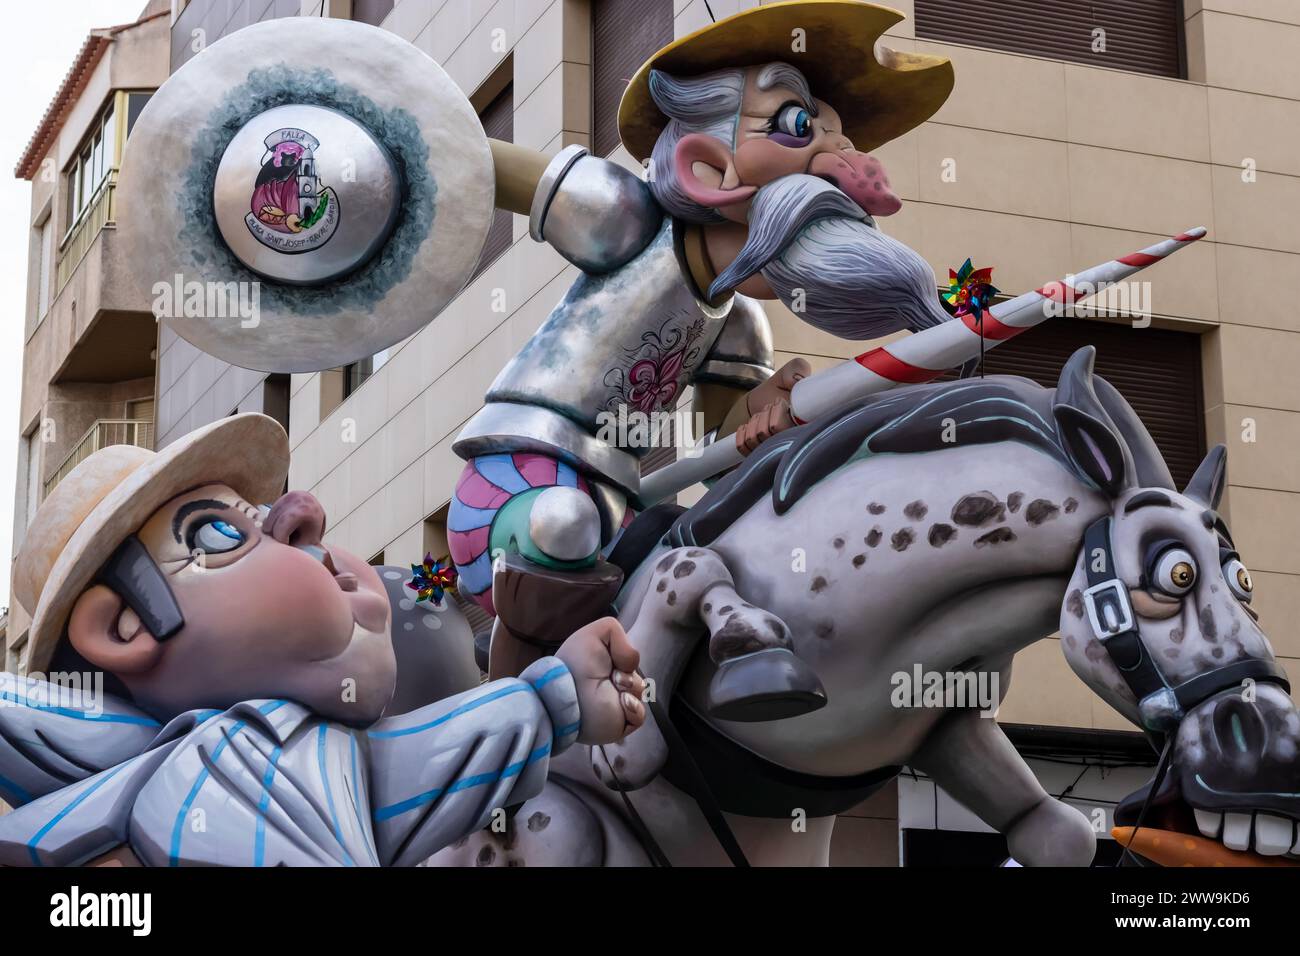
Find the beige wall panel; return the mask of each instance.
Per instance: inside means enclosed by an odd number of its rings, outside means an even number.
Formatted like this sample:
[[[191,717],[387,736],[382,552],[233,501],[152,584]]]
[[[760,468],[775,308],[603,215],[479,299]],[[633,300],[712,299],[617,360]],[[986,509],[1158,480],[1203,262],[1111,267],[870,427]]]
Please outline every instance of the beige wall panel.
[[[1300,175],[1300,100],[1208,88],[1210,147],[1212,161],[1217,164],[1235,168],[1239,177],[1245,160],[1254,159],[1256,169],[1291,175]],[[1300,98],[1300,87],[1292,94]]]
[[[996,718],[1002,723],[1046,724],[1061,726],[1132,731],[1136,729],[1094,694],[1070,669],[1059,646],[1059,641],[1054,636],[1029,646],[1017,654],[1014,660],[1009,692]]]
[[[1234,485],[1294,492],[1300,493],[1300,412],[1234,405],[1216,407],[1207,413],[1206,444],[1223,443],[1228,450],[1229,478]],[[1253,431],[1254,441],[1245,440]]]
[[[1046,219],[1069,219],[1068,203],[1066,145],[1055,141],[1021,137],[975,129],[924,124],[918,131],[919,196],[924,201],[984,210],[995,210]],[[952,181],[945,181],[939,174],[946,168],[952,170]]]
[[[1210,85],[1249,92],[1255,92],[1295,99],[1300,88],[1300,58],[1294,54],[1300,43],[1300,26],[1260,19],[1229,15],[1206,10],[1195,18],[1203,32],[1205,53],[1205,79]]]
[[[1223,403],[1300,411],[1300,390],[1295,371],[1300,365],[1300,334],[1242,326],[1224,325],[1217,330],[1217,344],[1221,360],[1217,368],[1207,367],[1207,405],[1213,406],[1210,372],[1221,376]]]
[[[1229,517],[1233,538],[1248,567],[1253,571],[1266,571],[1300,576],[1300,497],[1299,493],[1245,487],[1232,484],[1228,493],[1230,498]]]
[[[1203,162],[1209,160],[1206,92],[1205,87],[1167,78],[1064,63],[1068,138],[1072,142]]]
[[[1225,323],[1266,327],[1295,333],[1300,331],[1300,311],[1288,295],[1278,295],[1278,289],[1300,288],[1300,254],[1218,243],[1214,245],[1219,299],[1219,319]]]
[[[1172,236],[1190,226],[1203,225],[1215,235],[1209,170],[1205,165],[1184,161],[1075,144],[1068,147],[1070,216],[1075,222]]]
[[[947,56],[953,63],[956,80],[952,94],[933,118],[934,122],[1063,141],[1067,136],[1065,65],[1060,62],[983,49],[921,40],[916,43],[916,51]]]
[[[1259,625],[1272,644],[1275,654],[1283,657],[1300,658],[1300,629],[1294,625],[1300,618],[1300,576],[1255,570],[1251,564],[1252,555],[1242,550],[1242,561],[1250,568],[1255,587],[1251,605],[1260,615]],[[1294,684],[1300,684],[1300,669],[1289,663],[1287,667]]]
[[[1300,228],[1296,218],[1300,213],[1300,177],[1259,172],[1254,182],[1243,182],[1238,168],[1215,166],[1213,173],[1215,239],[1227,243],[1300,254]]]
[[[1292,0],[1184,0],[1184,8],[1185,16],[1190,17],[1203,10],[1207,10],[1292,24],[1300,25],[1300,6]]]

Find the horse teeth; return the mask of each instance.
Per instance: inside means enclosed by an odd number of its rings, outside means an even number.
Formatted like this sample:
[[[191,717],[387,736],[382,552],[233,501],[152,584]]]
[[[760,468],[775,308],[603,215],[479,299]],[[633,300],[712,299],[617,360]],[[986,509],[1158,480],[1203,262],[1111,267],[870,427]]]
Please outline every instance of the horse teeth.
[[[1241,851],[1249,850],[1251,841],[1252,818],[1250,814],[1232,813],[1225,814],[1222,843],[1230,849]]]
[[[1289,819],[1261,813],[1255,816],[1255,851],[1262,855],[1274,856],[1286,853],[1291,847],[1294,836],[1294,827]]]
[[[1194,809],[1194,813],[1197,825],[1202,835],[1214,839],[1218,837],[1224,814],[1216,812]]]

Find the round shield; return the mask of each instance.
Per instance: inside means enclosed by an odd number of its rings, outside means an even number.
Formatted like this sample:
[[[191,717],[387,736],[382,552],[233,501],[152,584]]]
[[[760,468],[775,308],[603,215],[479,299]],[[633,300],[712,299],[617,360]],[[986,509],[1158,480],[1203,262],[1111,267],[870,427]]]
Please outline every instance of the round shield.
[[[231,364],[270,372],[308,372],[345,365],[392,346],[422,328],[460,291],[475,270],[493,213],[494,174],[488,142],[472,105],[439,65],[409,43],[380,28],[332,18],[285,18],[252,25],[216,42],[181,67],[153,96],[134,125],[117,188],[117,246],[133,290],[150,301],[155,315],[193,345]]]

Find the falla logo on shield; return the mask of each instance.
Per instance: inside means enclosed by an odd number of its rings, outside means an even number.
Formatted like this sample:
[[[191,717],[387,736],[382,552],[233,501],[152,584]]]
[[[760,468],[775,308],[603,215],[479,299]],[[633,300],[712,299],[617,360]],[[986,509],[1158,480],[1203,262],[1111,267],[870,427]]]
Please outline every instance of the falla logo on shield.
[[[287,254],[307,252],[321,247],[333,236],[341,221],[341,208],[334,188],[322,186],[316,172],[315,154],[321,142],[303,129],[288,127],[276,130],[264,139],[265,150],[255,182],[245,222],[256,239],[268,248]]]

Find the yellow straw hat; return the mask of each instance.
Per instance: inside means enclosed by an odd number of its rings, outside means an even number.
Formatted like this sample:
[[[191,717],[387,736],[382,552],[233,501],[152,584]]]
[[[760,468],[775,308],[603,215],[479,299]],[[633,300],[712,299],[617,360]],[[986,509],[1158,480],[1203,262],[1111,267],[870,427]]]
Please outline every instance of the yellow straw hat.
[[[799,69],[808,78],[814,93],[832,104],[842,119],[844,131],[858,149],[866,152],[908,131],[930,117],[946,101],[955,80],[950,60],[941,56],[899,52],[881,47],[879,60],[874,49],[882,33],[905,18],[898,10],[857,0],[792,0],[747,10],[709,25],[664,47],[640,67],[625,91],[619,107],[619,130],[623,144],[639,162],[648,157],[667,122],[650,95],[649,78],[652,68],[687,77],[715,70],[783,61]]]
[[[191,432],[157,452],[129,445],[115,445],[99,450],[76,466],[50,493],[33,518],[15,562],[14,595],[31,614],[28,667],[32,671],[43,671],[52,657],[73,606],[123,540],[135,533],[157,508],[179,494],[209,483],[225,484],[252,504],[272,504],[282,491],[289,467],[289,442],[283,428],[271,418],[252,412],[228,417]]]

